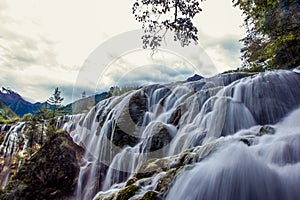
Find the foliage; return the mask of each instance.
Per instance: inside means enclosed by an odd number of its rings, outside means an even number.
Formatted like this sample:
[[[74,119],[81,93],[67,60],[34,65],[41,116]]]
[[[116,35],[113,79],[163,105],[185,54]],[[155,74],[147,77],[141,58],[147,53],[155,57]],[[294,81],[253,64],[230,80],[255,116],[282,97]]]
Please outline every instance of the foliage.
[[[55,106],[61,105],[61,101],[62,102],[64,98],[62,97],[61,96],[61,92],[57,87],[54,91],[53,97],[52,95],[47,101],[50,105],[57,105]]]
[[[47,103],[51,105],[55,105],[57,107],[61,106],[61,104],[64,99],[65,98],[61,97],[61,92],[57,87],[54,91],[53,96],[50,97],[47,101]]]
[[[78,163],[83,153],[83,149],[74,143],[71,137],[65,132],[58,133],[34,154],[28,159],[23,160],[24,162],[8,184],[3,190],[0,190],[0,199],[70,199],[74,192],[75,186],[74,184],[78,175],[80,167]]]
[[[174,40],[178,40],[182,46],[188,46],[192,41],[197,42],[198,40],[197,32],[198,32],[197,28],[193,24],[192,20],[201,10],[199,2],[204,0],[136,0],[133,6],[133,13],[137,21],[143,23],[142,27],[144,30],[144,34],[142,37],[144,48],[148,48],[149,47],[153,50],[157,49],[160,45],[165,35],[168,30],[174,32]]]
[[[287,69],[300,65],[300,2],[295,0],[233,0],[236,6],[240,7],[245,17],[244,24],[247,30],[247,36],[242,39],[245,47],[241,50],[242,54],[243,66],[252,68],[253,67],[263,69],[266,65],[272,69],[282,68]]]
[[[8,123],[8,122],[17,118],[17,115],[7,106],[2,102],[0,100],[0,123]]]
[[[263,71],[269,69],[289,69],[300,65],[300,1],[296,0],[232,0],[235,6],[239,7],[243,11],[244,17],[244,25],[247,31],[246,37],[241,40],[245,46],[241,49],[243,66],[251,71]],[[197,29],[192,22],[193,17],[201,11],[199,4],[203,0],[136,0],[133,6],[133,13],[137,21],[141,22],[144,33],[142,37],[144,48],[150,47],[153,50],[157,49],[160,45],[167,31],[169,30],[174,32],[174,41],[178,40],[182,46],[188,45],[193,41],[198,42]]]

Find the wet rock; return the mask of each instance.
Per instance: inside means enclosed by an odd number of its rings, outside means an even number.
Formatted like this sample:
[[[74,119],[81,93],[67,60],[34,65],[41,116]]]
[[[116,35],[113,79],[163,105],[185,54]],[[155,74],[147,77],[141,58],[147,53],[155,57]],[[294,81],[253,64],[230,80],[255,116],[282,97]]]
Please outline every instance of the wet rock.
[[[155,174],[158,173],[163,172],[161,171],[166,171],[169,165],[169,163],[168,159],[160,159],[152,158],[154,159],[150,159],[146,162],[138,169],[136,174],[135,177],[137,177],[139,179],[143,178],[150,177]]]
[[[178,107],[177,107],[175,111],[174,111],[170,117],[169,121],[168,119],[168,124],[174,124],[172,125],[177,126],[179,124],[179,120],[180,120],[182,114],[181,110],[181,106],[180,106]]]
[[[169,188],[171,183],[174,181],[175,177],[183,168],[182,167],[177,169],[175,168],[171,169],[168,171],[167,172],[165,176],[161,179],[159,181],[156,188],[154,189],[160,193],[162,193],[166,192]]]
[[[126,131],[125,131],[117,125],[115,128],[112,139],[111,136],[112,135],[107,135],[108,137],[113,143],[115,145],[118,147],[122,147],[121,148],[127,145],[132,146],[132,147],[136,145],[137,144],[139,139],[133,135],[132,135]]]
[[[144,196],[139,200],[158,200],[159,198],[157,196],[159,193],[155,191],[149,191],[145,193]]]
[[[273,126],[267,125],[265,125],[260,128],[258,134],[257,132],[257,136],[267,135],[271,135],[275,134],[275,130],[276,132],[275,128],[271,127]]]
[[[151,125],[152,131],[151,129],[152,136],[146,140],[144,140],[143,144],[147,152],[151,152],[156,151],[162,148],[170,143],[172,139],[172,136],[168,129],[167,125],[161,122],[153,122],[152,127]]]
[[[139,186],[132,184],[134,185],[130,185],[119,191],[116,197],[116,200],[128,200],[128,199],[136,194],[140,188]]]
[[[126,187],[135,183],[138,179],[135,177],[130,178],[126,183],[125,186]]]
[[[143,91],[139,91],[141,92],[138,92],[133,95],[132,96],[129,101],[129,113],[131,118],[136,125],[141,126],[143,122],[143,118],[145,113],[147,110],[147,97]]]
[[[239,140],[248,146],[251,146],[252,142],[247,138],[242,138]]]
[[[122,110],[119,117],[114,124],[115,127],[110,128],[114,131],[108,133],[107,136],[113,143],[115,145],[122,148],[123,146],[127,145],[131,146],[135,146],[139,140],[138,136],[134,134],[139,130],[139,129],[142,124],[143,120],[143,117],[147,109],[147,98],[143,91],[138,91],[131,96],[128,103]],[[112,133],[113,137],[111,138]]]

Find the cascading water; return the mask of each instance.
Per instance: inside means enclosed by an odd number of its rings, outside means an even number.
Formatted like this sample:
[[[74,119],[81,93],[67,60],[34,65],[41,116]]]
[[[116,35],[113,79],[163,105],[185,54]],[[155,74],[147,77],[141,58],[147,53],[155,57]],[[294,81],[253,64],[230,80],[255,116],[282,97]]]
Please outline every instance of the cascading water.
[[[91,199],[100,190],[106,191],[113,185],[124,181],[135,173],[138,167],[151,158],[158,158],[177,154],[188,148],[205,144],[218,139],[220,136],[231,137],[236,134],[241,134],[241,131],[260,125],[277,123],[288,113],[300,106],[300,74],[290,71],[275,71],[249,76],[242,73],[227,74],[192,82],[182,82],[165,85],[156,85],[145,87],[139,90],[127,93],[119,97],[113,97],[101,102],[96,106],[83,118],[78,122],[76,127],[70,134],[78,144],[82,145],[86,150],[79,175],[76,194],[76,199]],[[278,198],[286,192],[282,192],[278,195],[268,193],[282,187],[282,179],[286,180],[291,175],[287,172],[278,172],[279,166],[270,166],[269,163],[259,162],[261,154],[266,154],[268,145],[259,140],[258,145],[249,148],[233,142],[221,151],[210,158],[198,164],[191,170],[183,173],[193,175],[201,169],[206,169],[213,166],[213,160],[217,159],[215,169],[216,174],[201,172],[207,179],[207,190],[200,194],[196,194],[190,198],[211,197],[209,193],[214,184],[221,184],[216,199],[225,194],[227,178],[233,184],[232,189],[236,186],[239,180],[233,174],[239,174],[243,181],[248,181],[246,188],[241,188],[242,194],[235,191],[227,191],[231,194],[235,194],[239,197],[247,199],[248,197],[237,195],[249,195],[252,199],[257,197],[254,190],[244,191],[257,181],[257,188],[268,183],[263,181],[263,177],[275,181],[269,187],[261,193],[261,198]],[[227,173],[222,182],[216,182],[214,178],[223,173]],[[180,187],[184,178],[179,177],[173,188]],[[232,158],[224,170],[221,165],[228,157]],[[253,163],[253,168],[247,169],[245,172],[236,168],[252,165]],[[260,170],[257,179],[248,175]],[[176,189],[170,191],[168,198],[173,199]],[[265,157],[277,160],[276,156],[271,153]],[[198,179],[192,179],[189,183],[194,184]],[[239,148],[234,157],[231,152]],[[259,149],[260,146],[266,146],[265,149]],[[268,148],[273,152],[273,147]],[[299,178],[299,173],[294,176]],[[288,151],[282,148],[282,152]],[[293,180],[286,184],[292,184]],[[290,166],[291,169],[298,168]],[[196,177],[201,178],[198,174]]]
[[[274,126],[275,135],[265,135],[261,137],[251,146],[247,146],[236,140],[228,144],[222,146],[213,154],[206,159],[200,162],[195,164],[192,168],[188,168],[179,175],[166,198],[167,199],[209,199],[213,200],[222,199],[227,200],[238,199],[251,200],[249,199],[266,200],[264,199],[280,200],[284,199],[291,200],[299,199],[300,171],[300,126],[299,122],[300,116],[300,107],[281,122]],[[232,137],[239,136],[239,132]]]
[[[2,162],[1,160],[0,177],[0,184],[1,188],[4,188],[8,181],[9,180],[10,172],[11,165],[16,153],[19,151],[22,143],[21,140],[25,140],[21,153],[22,156],[28,142],[26,136],[24,135],[25,131],[24,130],[25,126],[25,122],[20,122],[16,124],[10,127],[10,128],[6,133],[2,143],[0,147],[0,153],[4,160]],[[1,132],[5,130],[5,128],[2,129]]]

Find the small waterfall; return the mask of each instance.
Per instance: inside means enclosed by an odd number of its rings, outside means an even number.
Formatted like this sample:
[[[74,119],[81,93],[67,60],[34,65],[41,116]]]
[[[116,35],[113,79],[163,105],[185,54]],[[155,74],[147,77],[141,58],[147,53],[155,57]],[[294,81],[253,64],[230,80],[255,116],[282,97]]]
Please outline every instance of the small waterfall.
[[[85,116],[81,116],[77,123],[75,128],[70,134],[78,144],[82,145],[86,150],[81,166],[80,174],[78,179],[76,199],[91,199],[97,192],[106,190],[132,176],[140,165],[151,158],[159,158],[177,154],[188,148],[208,143],[221,137],[229,137],[240,131],[260,125],[278,123],[285,115],[298,107],[300,103],[300,74],[290,71],[273,71],[250,76],[243,73],[225,74],[192,82],[181,82],[163,85],[147,86],[139,90],[130,92],[118,97],[113,97],[99,103]],[[225,158],[231,159],[225,170],[221,167],[214,169],[221,174],[228,169],[228,177],[236,170],[243,180],[258,170],[268,179],[274,180],[274,184],[264,191],[263,197],[273,197],[269,191],[281,188],[282,175],[268,164],[260,162],[256,155],[264,154],[266,150],[255,149],[251,150],[239,144],[233,144],[216,154],[216,158],[223,158],[217,163],[226,162]],[[199,164],[201,169],[207,169],[212,166],[210,161]],[[273,155],[268,154],[265,158],[280,163],[280,159]],[[216,183],[209,175],[218,176],[207,173],[207,186]],[[241,170],[251,163],[255,166],[245,172]],[[186,173],[194,174],[198,172],[198,166]],[[280,148],[282,152],[288,151],[283,142]],[[241,150],[234,156],[230,156],[235,148]],[[238,179],[231,179],[231,184],[238,184]],[[255,181],[255,177],[249,177],[249,184]],[[246,161],[239,164],[240,158]],[[217,195],[224,194],[220,187],[221,191]],[[204,191],[206,196],[210,191]],[[230,192],[238,195],[237,191]],[[261,185],[268,184],[262,181]],[[263,176],[256,180],[262,180]]]
[[[16,154],[20,149],[23,143],[22,141],[25,141],[25,145],[24,143],[21,153],[21,157],[23,155],[26,148],[26,144],[29,143],[24,134],[25,124],[25,122],[20,122],[16,124],[11,126],[10,128],[6,133],[2,143],[0,147],[0,150],[1,158],[3,158],[3,162],[1,159],[0,174],[0,184],[1,188],[4,188],[8,181],[10,176],[10,172],[11,166]],[[3,133],[2,130],[1,133]]]

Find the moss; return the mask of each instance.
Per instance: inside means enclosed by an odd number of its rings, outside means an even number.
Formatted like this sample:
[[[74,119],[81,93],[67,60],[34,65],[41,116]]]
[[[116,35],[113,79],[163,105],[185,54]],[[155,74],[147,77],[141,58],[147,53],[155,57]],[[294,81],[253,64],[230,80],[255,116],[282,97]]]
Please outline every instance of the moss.
[[[161,159],[154,158],[150,159],[146,162],[138,169],[136,174],[135,177],[137,177],[139,179],[143,178],[150,177],[155,174],[160,172],[165,171],[168,169],[168,163],[169,165],[168,159]]]
[[[129,179],[126,183],[125,187],[126,187],[133,184],[137,181],[137,178],[133,177]]]
[[[75,186],[76,178],[79,172],[79,160],[83,153],[83,149],[75,144],[74,144],[72,139],[66,132],[61,132],[60,134],[56,134],[29,159],[25,161],[16,174],[12,178],[12,179],[0,195],[0,199],[64,199],[73,195]]]
[[[157,196],[159,193],[155,191],[149,191],[145,193],[145,195],[139,200],[158,200],[159,198]]]
[[[155,190],[156,190],[161,193],[165,192],[169,189],[170,185],[174,180],[176,175],[184,168],[183,167],[176,169],[177,168],[170,169],[162,179],[160,179]]]
[[[94,199],[96,200],[114,200],[114,199],[116,195],[114,192],[113,194],[109,195],[105,194],[101,194]]]
[[[136,194],[140,188],[139,186],[132,184],[134,185],[130,185],[119,191],[117,195],[116,200],[128,200],[128,199]]]

